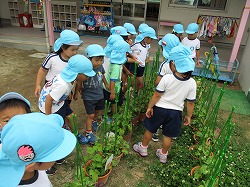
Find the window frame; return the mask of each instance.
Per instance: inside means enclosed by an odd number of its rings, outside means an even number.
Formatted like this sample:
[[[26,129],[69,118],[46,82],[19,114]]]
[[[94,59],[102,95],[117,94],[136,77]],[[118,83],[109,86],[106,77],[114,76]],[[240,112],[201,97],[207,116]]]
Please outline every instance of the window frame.
[[[196,5],[192,5],[178,4],[172,3],[172,0],[169,0],[169,2],[168,6],[171,7],[182,8],[186,8],[200,10],[216,11],[228,12],[226,11],[228,11],[229,3],[230,5],[230,0],[226,0],[226,4],[224,9],[216,9],[208,7],[202,6],[198,6],[198,2],[201,0],[197,0]]]

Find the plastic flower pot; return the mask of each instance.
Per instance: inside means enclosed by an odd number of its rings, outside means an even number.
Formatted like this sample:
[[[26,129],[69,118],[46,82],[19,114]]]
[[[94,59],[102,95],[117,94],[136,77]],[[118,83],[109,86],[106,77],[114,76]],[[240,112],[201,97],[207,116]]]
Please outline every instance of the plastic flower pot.
[[[112,164],[108,172],[103,176],[99,176],[98,179],[99,180],[97,180],[95,185],[98,186],[100,184],[101,184],[105,185],[108,180],[110,174],[112,170]],[[84,171],[86,176],[88,176],[87,168],[89,167],[92,162],[92,160],[88,160],[90,161],[87,161],[85,166],[84,167]]]

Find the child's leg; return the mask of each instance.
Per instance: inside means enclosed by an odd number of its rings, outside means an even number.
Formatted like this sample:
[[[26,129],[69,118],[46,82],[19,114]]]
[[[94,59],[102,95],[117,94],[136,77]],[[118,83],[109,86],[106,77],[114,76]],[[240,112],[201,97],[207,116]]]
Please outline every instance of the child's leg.
[[[162,153],[165,154],[167,153],[169,149],[172,145],[172,138],[171,137],[163,136],[163,142]]]
[[[89,114],[87,115],[86,124],[86,130],[87,134],[88,132],[92,132],[92,122],[94,119],[95,114]]]
[[[138,90],[143,88],[143,76],[141,77],[137,77],[136,80],[137,84],[136,82],[137,86],[137,92]]]
[[[152,137],[153,133],[152,133],[148,130],[146,130],[143,137],[142,145],[145,147],[147,147]]]
[[[69,114],[71,115],[66,116],[66,118],[64,120],[66,124],[67,124],[70,129],[71,132],[74,132],[74,126],[73,125],[75,124],[71,124],[69,119],[68,118],[68,117],[72,118],[73,113]]]

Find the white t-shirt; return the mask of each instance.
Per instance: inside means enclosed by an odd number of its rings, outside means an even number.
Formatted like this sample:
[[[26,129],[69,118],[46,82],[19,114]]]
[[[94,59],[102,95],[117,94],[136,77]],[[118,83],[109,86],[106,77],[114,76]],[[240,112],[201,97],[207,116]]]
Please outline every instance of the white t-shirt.
[[[155,105],[162,108],[171,109],[176,110],[183,111],[184,106],[184,102],[187,98],[188,101],[195,101],[196,97],[196,84],[195,79],[191,78],[187,80],[181,79],[174,74],[168,74],[163,76],[161,80],[157,86],[156,89],[157,92],[163,93],[163,94],[160,99]]]
[[[145,61],[148,55],[149,51],[148,51],[150,47],[150,45],[144,45],[146,46],[142,45],[139,41],[139,43],[134,43],[131,47],[132,54],[137,58],[137,60],[141,62],[142,63],[138,66],[145,67]]]
[[[182,44],[189,47],[192,53],[190,56],[192,58],[196,58],[196,50],[199,50],[200,48],[200,40],[196,38],[193,40],[191,40],[186,37],[182,40]]]
[[[24,181],[22,181],[21,185],[18,185],[18,187],[53,187],[45,171],[36,171],[36,173],[31,179]]]
[[[48,72],[46,76],[46,80],[48,81],[52,80],[55,76],[61,73],[63,69],[67,66],[68,63],[69,62],[63,59],[62,59],[61,55],[55,54],[57,53],[52,53],[47,56],[42,64],[42,67],[47,70],[48,70]]]
[[[170,68],[170,64],[166,62],[168,61],[166,59],[165,61],[161,63],[158,71],[158,76],[161,76],[162,77],[167,74],[173,74],[173,73]]]
[[[52,113],[54,113],[58,111],[63,105],[67,97],[68,97],[72,90],[74,85],[70,83],[65,82],[61,77],[60,74],[56,76],[50,81],[45,84],[40,94],[39,100],[38,102],[39,108],[44,114],[45,112],[45,105],[46,97],[49,93],[52,98],[53,98],[52,107]]]

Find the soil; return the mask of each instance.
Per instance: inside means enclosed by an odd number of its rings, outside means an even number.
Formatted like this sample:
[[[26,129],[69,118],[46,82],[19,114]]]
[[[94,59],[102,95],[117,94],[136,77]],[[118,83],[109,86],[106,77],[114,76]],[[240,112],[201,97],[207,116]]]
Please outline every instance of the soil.
[[[38,52],[33,50],[29,51],[9,48],[0,47],[1,60],[0,77],[0,96],[8,92],[13,91],[17,92],[25,96],[31,103],[33,112],[38,111],[37,102],[38,98],[35,97],[34,93],[36,77],[37,72],[44,58],[36,58],[28,56]],[[148,167],[144,165],[140,165],[140,160],[131,149],[129,153],[112,172],[109,180],[106,186],[114,187],[136,186],[140,180],[143,180],[145,171]],[[65,182],[69,182],[73,179],[74,173],[74,151],[61,166],[57,166],[58,170],[56,175],[49,177],[54,187],[62,186]],[[79,100],[71,104],[75,114],[77,114],[80,129],[79,132],[83,133],[85,124],[84,120],[86,115],[82,100]],[[238,125],[244,127],[244,136],[250,139],[250,116],[235,114],[232,120]],[[152,156],[145,158],[144,164],[146,163],[150,164],[155,158],[153,151],[157,147],[161,147],[161,142],[156,142],[158,143],[151,142],[149,147]],[[219,116],[219,120],[226,120],[230,112],[220,111]],[[230,89],[240,89],[240,86],[237,81],[234,84],[226,86]],[[87,146],[83,146],[83,150],[85,150]],[[135,141],[133,139],[130,147]]]

